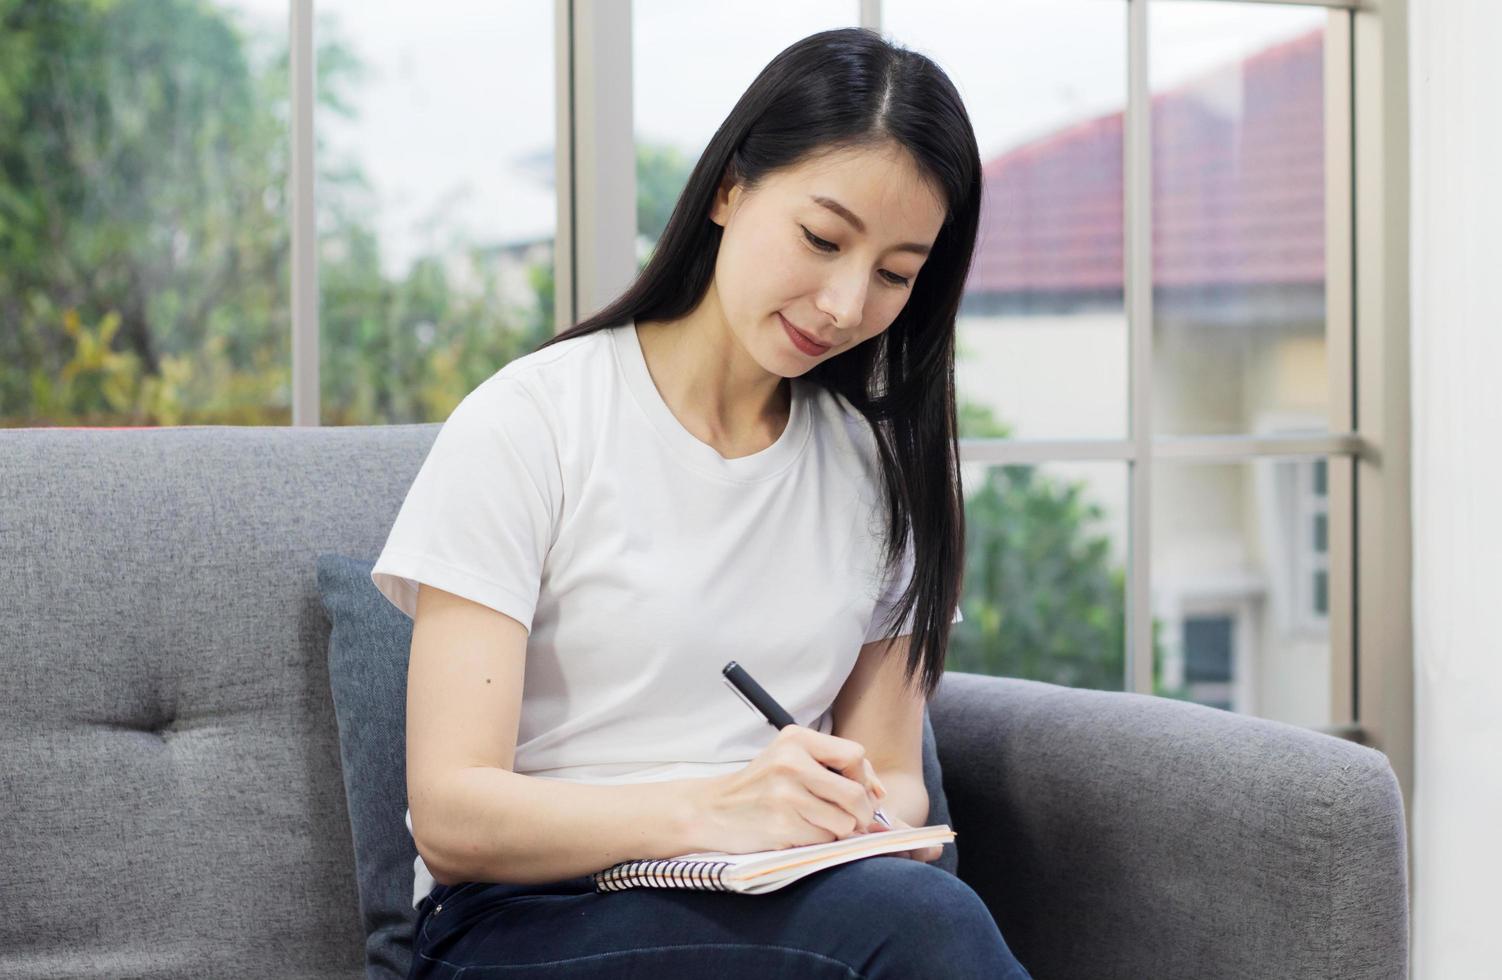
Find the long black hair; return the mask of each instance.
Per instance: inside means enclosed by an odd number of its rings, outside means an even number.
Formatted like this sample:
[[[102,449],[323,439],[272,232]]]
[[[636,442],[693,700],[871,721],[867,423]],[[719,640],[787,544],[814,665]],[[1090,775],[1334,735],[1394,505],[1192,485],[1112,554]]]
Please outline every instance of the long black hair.
[[[973,128],[959,94],[945,73],[927,57],[900,47],[865,27],[815,32],[782,51],[757,75],[703,151],[646,266],[626,292],[598,313],[545,341],[538,348],[639,319],[672,321],[694,310],[710,286],[723,230],[709,215],[722,179],[732,175],[749,191],[772,173],[834,150],[901,146],[948,204],[944,224],[900,314],[882,334],[810,369],[803,377],[845,398],[869,422],[876,437],[886,505],[885,567],[895,575],[913,535],[914,570],[911,582],[883,627],[887,641],[917,606],[907,664],[909,683],[919,673],[925,698],[931,697],[942,676],[952,616],[962,594],[965,531],[954,385],[955,320],[972,259],[981,203],[981,165]]]

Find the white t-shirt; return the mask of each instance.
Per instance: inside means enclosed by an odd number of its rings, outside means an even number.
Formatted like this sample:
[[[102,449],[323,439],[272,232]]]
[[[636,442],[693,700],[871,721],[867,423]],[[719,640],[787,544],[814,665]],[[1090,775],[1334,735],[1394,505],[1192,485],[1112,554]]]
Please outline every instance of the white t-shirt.
[[[883,617],[911,575],[912,547],[899,582],[880,579],[881,503],[875,442],[868,423],[844,400],[801,378],[792,379],[791,417],[777,442],[756,454],[727,460],[679,423],[651,378],[633,323],[560,342],[512,361],[467,394],[442,426],[396,517],[371,576],[376,588],[412,618],[420,581],[508,614],[529,629],[514,770],[541,778],[612,784],[713,776],[744,768],[776,733],[724,680],[720,670],[735,659],[801,724],[829,733],[832,706],[864,643],[880,637]],[[414,864],[414,907],[436,884],[419,856]]]

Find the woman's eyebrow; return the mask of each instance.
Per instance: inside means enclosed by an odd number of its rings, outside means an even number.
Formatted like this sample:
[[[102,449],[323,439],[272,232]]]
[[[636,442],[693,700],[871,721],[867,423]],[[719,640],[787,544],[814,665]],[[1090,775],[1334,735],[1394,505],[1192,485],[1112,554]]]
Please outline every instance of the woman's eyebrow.
[[[818,195],[811,195],[810,200],[829,210],[843,218],[862,234],[866,233],[866,227],[863,221],[852,212],[837,201],[830,198]],[[897,250],[910,252],[923,256],[929,255],[930,247],[918,243],[901,243],[893,248]]]

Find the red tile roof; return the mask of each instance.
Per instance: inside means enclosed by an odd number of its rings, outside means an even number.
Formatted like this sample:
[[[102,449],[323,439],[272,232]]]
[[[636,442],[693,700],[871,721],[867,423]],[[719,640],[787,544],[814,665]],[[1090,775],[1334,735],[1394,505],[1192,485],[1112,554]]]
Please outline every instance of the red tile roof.
[[[1309,283],[1324,283],[1323,27],[1153,96],[1154,282],[1158,287]],[[967,291],[974,293],[1062,293],[1123,288],[1123,113],[1117,112],[1081,122],[986,162],[981,229]]]

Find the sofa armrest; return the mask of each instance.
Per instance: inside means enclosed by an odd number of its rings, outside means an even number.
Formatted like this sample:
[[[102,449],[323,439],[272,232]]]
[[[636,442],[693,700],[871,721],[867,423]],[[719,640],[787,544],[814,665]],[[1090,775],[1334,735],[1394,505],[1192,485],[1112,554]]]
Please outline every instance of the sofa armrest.
[[[1141,978],[1406,977],[1409,939],[1406,840],[1401,792],[1387,757],[1380,751],[1307,729],[1161,697],[1075,689],[1041,682],[948,672],[929,705],[959,857],[959,874],[986,902],[1016,956],[1038,977]]]

